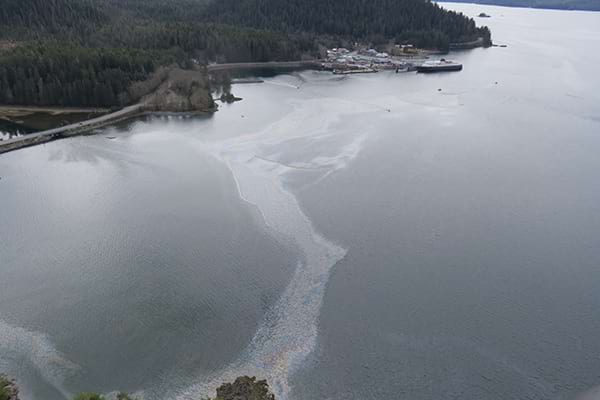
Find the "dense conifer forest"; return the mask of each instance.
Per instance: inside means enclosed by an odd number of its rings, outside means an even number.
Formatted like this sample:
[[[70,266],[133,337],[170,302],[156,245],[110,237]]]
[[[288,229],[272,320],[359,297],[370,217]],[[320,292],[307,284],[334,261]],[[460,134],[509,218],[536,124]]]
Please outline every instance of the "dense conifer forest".
[[[319,57],[319,48],[355,41],[370,43],[382,43],[386,41],[411,42],[420,46],[444,49],[452,42],[467,41],[482,37],[489,41],[490,35],[487,28],[477,28],[472,19],[442,9],[428,0],[212,0],[84,0],[3,0],[0,9],[0,104],[80,106],[120,106],[137,101],[128,94],[127,89],[133,82],[146,79],[161,65],[177,64],[186,69],[196,63],[293,60]]]
[[[410,38],[422,47],[447,47],[450,42],[468,42],[480,36],[489,39],[489,31],[485,29],[478,29],[475,25],[474,21],[454,12],[445,10],[436,4],[429,1],[417,0],[289,0],[219,0],[208,4],[207,14],[214,21],[240,26],[247,26],[265,29],[275,29],[287,32],[308,32],[333,35],[352,38],[358,40],[382,37],[386,39],[395,38],[400,42]]]

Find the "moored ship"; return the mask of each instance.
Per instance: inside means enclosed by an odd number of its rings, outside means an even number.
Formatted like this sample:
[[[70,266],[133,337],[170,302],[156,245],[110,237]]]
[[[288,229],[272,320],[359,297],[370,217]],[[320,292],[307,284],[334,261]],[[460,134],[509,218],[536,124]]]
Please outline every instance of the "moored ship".
[[[416,67],[418,72],[423,72],[427,73],[434,72],[457,71],[462,70],[462,64],[448,60],[442,59],[438,61],[428,61]]]

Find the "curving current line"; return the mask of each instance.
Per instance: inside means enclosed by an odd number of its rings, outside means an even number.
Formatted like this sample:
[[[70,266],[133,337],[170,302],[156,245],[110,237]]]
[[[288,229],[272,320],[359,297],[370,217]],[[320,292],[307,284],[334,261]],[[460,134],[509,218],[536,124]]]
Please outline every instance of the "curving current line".
[[[10,325],[1,320],[0,321],[0,361],[5,361],[8,366],[12,365],[17,360],[32,366],[37,371],[47,384],[52,386],[66,398],[71,398],[71,393],[64,386],[64,380],[78,370],[78,366],[67,359],[55,347],[50,340],[45,334]],[[7,360],[2,360],[2,357],[7,357]]]
[[[294,194],[287,189],[284,183],[289,173],[303,173],[297,168],[321,170],[321,177],[315,183],[332,172],[346,167],[360,152],[366,137],[365,133],[345,133],[341,145],[331,146],[333,127],[344,115],[370,111],[359,105],[344,103],[331,99],[313,99],[296,104],[293,112],[260,132],[220,142],[202,145],[201,150],[216,157],[228,166],[236,182],[240,197],[260,211],[265,224],[277,240],[298,250],[301,256],[293,277],[279,299],[265,315],[253,339],[237,360],[221,371],[201,378],[199,382],[180,392],[177,399],[197,399],[199,395],[211,395],[216,387],[241,375],[251,375],[267,379],[278,399],[285,400],[290,396],[290,377],[304,362],[317,345],[318,318],[326,287],[332,268],[345,256],[346,250],[317,232],[309,218],[302,210]],[[301,156],[294,151],[300,141],[303,145]],[[323,109],[337,110],[327,114]],[[330,153],[323,152],[326,147]],[[321,145],[326,141],[328,146]]]

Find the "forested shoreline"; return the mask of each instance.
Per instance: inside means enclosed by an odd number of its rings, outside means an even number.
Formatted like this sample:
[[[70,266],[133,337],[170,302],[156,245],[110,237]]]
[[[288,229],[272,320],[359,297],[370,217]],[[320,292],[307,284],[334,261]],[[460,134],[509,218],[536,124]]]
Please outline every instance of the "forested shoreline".
[[[159,66],[172,65],[187,68],[212,62],[243,62],[282,61],[318,58],[325,46],[335,46],[356,41],[375,44],[389,42],[410,42],[422,47],[447,49],[451,42],[469,41],[481,37],[490,42],[489,29],[476,27],[474,21],[460,14],[444,10],[427,0],[221,0],[213,2],[203,0],[4,0],[0,12],[0,104],[10,105],[61,106],[123,106],[136,101],[127,90],[133,83],[148,79]]]

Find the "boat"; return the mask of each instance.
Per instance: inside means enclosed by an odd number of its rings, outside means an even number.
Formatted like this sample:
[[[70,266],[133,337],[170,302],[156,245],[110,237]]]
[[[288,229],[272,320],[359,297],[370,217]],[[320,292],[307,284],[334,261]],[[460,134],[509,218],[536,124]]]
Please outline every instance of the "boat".
[[[416,67],[417,72],[429,73],[434,72],[459,71],[463,68],[462,64],[453,61],[442,59],[438,61],[428,61]]]
[[[356,69],[335,69],[334,68],[333,73],[339,75],[355,74],[366,73],[374,73],[379,72],[375,69],[369,68],[358,68]]]

